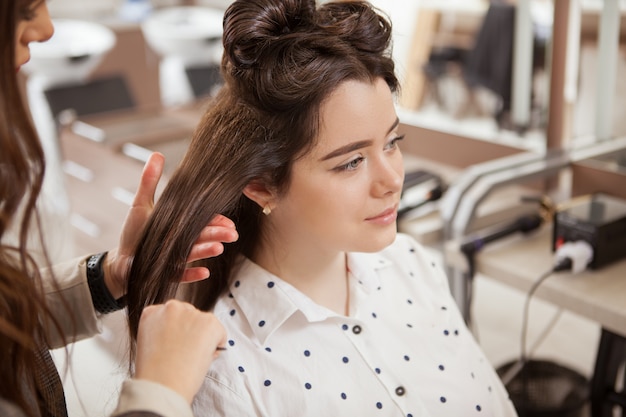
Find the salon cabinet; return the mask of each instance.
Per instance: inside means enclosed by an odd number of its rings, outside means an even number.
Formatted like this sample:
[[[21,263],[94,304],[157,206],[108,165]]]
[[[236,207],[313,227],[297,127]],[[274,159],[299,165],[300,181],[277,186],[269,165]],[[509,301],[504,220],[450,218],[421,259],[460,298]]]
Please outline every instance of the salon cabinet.
[[[167,182],[168,177],[182,159],[190,141],[192,133],[204,107],[204,103],[196,103],[186,108],[174,110],[129,111],[78,118],[62,128],[59,136],[64,175],[71,208],[70,219],[76,254],[93,253],[117,246],[123,222],[136,192],[145,160],[154,150],[163,153],[167,162],[157,192],[157,199]]]
[[[142,164],[86,138],[66,132],[61,137],[65,178],[70,204],[70,220],[76,255],[101,252],[117,246],[122,225],[137,187],[142,170]]]

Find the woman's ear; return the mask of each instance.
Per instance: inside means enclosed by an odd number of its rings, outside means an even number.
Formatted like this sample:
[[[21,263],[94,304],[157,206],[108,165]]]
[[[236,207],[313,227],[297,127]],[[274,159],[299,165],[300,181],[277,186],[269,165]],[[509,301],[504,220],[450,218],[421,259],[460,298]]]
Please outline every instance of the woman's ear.
[[[264,210],[270,210],[274,208],[274,193],[266,186],[262,180],[257,179],[249,182],[245,187],[243,191],[244,195],[248,198],[256,203]]]

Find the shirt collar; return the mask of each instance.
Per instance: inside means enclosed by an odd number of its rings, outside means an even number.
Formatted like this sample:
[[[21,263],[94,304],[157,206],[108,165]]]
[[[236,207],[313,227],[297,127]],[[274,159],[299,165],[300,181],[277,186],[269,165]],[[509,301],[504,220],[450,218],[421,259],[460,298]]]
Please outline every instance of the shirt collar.
[[[293,315],[298,313],[303,315],[308,322],[320,322],[333,317],[341,317],[337,313],[317,304],[307,296],[288,283],[267,271],[249,259],[245,258],[230,287],[230,292],[240,307],[258,341],[263,345],[272,334]],[[389,260],[380,254],[350,253],[347,259],[351,277],[366,294],[380,287],[380,281],[377,271],[392,264]]]
[[[391,266],[392,262],[381,253],[356,253],[349,253],[347,258],[348,266],[352,276],[364,291],[368,294],[379,288],[381,283],[380,280],[379,270]]]

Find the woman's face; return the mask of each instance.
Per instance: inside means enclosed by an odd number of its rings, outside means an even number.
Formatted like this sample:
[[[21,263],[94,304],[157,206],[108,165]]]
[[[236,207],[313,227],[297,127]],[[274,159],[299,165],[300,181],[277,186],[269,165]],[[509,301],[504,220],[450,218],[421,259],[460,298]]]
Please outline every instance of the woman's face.
[[[288,192],[272,204],[271,221],[278,237],[295,243],[299,239],[305,244],[335,251],[350,251],[371,252],[380,250],[395,240],[397,210],[404,177],[402,156],[397,144],[401,138],[398,134],[398,121],[391,91],[383,79],[377,79],[373,84],[353,81],[344,82],[321,106],[321,130],[315,146],[306,156],[295,162]]]
[[[15,62],[17,70],[30,59],[29,42],[42,42],[47,40],[52,36],[54,31],[51,19],[48,10],[46,1],[34,1],[31,7],[29,15],[19,21],[16,30]]]

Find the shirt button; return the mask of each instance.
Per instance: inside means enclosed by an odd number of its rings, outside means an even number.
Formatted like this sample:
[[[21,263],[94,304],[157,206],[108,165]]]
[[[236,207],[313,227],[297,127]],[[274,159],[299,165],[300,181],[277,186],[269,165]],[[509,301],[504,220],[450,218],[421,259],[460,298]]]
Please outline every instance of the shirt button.
[[[405,394],[405,390],[404,387],[400,386],[395,389],[395,391],[396,395],[401,396],[403,396]]]
[[[362,329],[359,325],[355,325],[352,330],[354,334],[360,334],[362,330]]]

